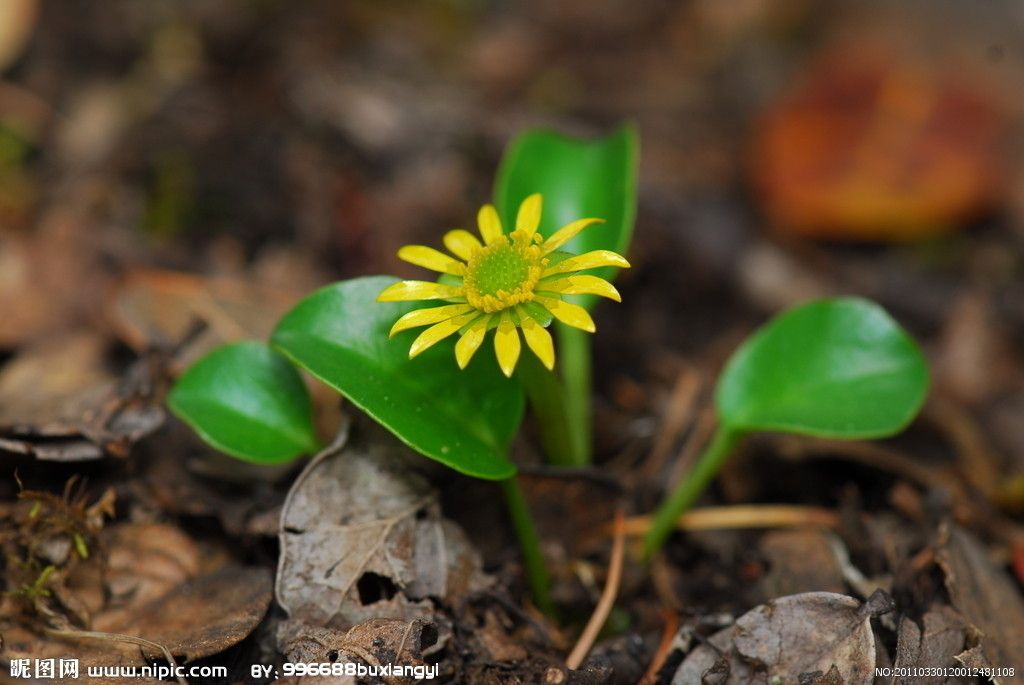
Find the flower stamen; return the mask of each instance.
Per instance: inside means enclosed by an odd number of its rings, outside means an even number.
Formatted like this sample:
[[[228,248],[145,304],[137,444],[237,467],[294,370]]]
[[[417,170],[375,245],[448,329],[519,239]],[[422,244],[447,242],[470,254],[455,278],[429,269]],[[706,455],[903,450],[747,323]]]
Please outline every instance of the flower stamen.
[[[467,300],[470,305],[487,313],[498,312],[532,300],[535,288],[548,262],[543,255],[541,247],[521,231],[516,231],[507,236],[503,235],[488,245],[473,249],[466,264],[464,279]]]

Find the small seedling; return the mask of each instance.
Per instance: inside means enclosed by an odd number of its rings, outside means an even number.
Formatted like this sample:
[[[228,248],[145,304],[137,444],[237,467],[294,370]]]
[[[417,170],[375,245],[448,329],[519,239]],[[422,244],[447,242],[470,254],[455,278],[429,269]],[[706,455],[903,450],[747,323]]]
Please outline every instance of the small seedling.
[[[857,297],[814,301],[782,313],[744,342],[727,363],[716,387],[715,403],[720,425],[693,469],[659,508],[645,541],[645,555],[648,559],[660,549],[681,515],[706,488],[738,443],[751,432],[778,432],[841,439],[885,438],[901,431],[916,416],[925,399],[929,382],[927,364],[915,341],[878,305]]]
[[[560,463],[585,463],[589,458],[590,353],[586,335],[596,328],[588,311],[599,296],[620,300],[610,281],[616,269],[629,266],[624,258],[633,226],[637,139],[633,129],[626,127],[604,140],[578,141],[545,132],[529,132],[512,144],[499,173],[496,205],[485,205],[478,214],[479,238],[461,228],[448,232],[442,240],[450,255],[426,246],[407,246],[398,252],[401,259],[439,273],[438,281],[402,281],[386,276],[356,278],[324,287],[302,300],[277,324],[269,343],[237,342],[212,351],[183,374],[168,396],[169,407],[210,444],[238,458],[264,463],[284,462],[317,449],[308,394],[296,366],[333,388],[413,449],[469,476],[501,481],[538,605],[549,610],[548,581],[536,534],[506,452],[520,425],[527,396],[535,409],[550,459]],[[555,342],[546,328],[557,325],[563,374],[555,374]],[[494,354],[477,353],[492,336]],[[532,354],[521,356],[523,341]]]

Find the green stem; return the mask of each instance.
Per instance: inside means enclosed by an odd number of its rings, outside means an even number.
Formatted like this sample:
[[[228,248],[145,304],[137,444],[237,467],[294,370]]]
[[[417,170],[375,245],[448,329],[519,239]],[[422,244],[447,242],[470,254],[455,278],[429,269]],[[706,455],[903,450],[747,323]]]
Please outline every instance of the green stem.
[[[517,369],[517,375],[525,391],[533,413],[539,425],[542,445],[549,462],[561,466],[574,466],[574,450],[565,398],[565,390],[556,375],[547,369],[531,354],[523,356]]]
[[[741,431],[736,431],[724,425],[719,425],[709,444],[705,448],[694,467],[677,486],[668,499],[664,501],[655,516],[644,542],[644,560],[649,561],[661,548],[674,529],[679,518],[694,502],[706,488],[718,472],[726,459],[745,434]]]
[[[560,365],[564,390],[564,398],[570,444],[570,465],[583,466],[590,464],[592,447],[591,422],[592,363],[591,354],[591,336],[586,332],[566,325],[558,324],[556,328],[559,342]]]
[[[525,572],[537,607],[547,615],[554,615],[555,610],[550,593],[551,580],[541,550],[539,537],[535,528],[524,496],[515,476],[501,481],[507,506],[520,546],[523,557]]]

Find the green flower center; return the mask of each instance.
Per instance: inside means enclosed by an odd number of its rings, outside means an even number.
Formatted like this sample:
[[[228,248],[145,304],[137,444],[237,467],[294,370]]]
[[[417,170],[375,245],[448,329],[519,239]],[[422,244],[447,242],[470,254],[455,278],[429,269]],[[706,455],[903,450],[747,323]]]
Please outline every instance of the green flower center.
[[[498,244],[494,250],[489,252],[485,250],[476,264],[473,273],[476,285],[481,294],[497,295],[501,291],[511,291],[522,285],[529,275],[529,264],[523,255],[514,250],[509,244]]]
[[[470,257],[467,263],[464,281],[468,303],[478,309],[490,313],[499,311],[533,299],[534,289],[546,262],[539,247],[526,238],[514,233],[505,239],[477,250]]]

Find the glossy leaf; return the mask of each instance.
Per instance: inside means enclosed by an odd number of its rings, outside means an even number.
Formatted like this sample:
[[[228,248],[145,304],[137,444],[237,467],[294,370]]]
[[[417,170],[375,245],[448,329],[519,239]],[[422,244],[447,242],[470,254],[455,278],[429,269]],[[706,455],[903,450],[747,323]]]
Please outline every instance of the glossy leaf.
[[[319,447],[312,423],[311,402],[305,385],[297,370],[281,355],[262,343],[249,341],[225,345],[211,351],[192,366],[180,377],[168,396],[168,407],[211,445],[238,458],[259,463],[275,463],[287,461],[303,453],[315,452]]]
[[[588,227],[559,249],[576,254],[603,249],[625,254],[630,244],[635,216],[639,138],[633,125],[625,125],[607,137],[590,140],[581,140],[542,130],[527,131],[512,142],[505,153],[497,177],[495,199],[506,231],[513,227],[520,203],[532,193],[542,193],[544,201],[539,232],[547,238],[564,225],[581,218],[602,218],[605,223]],[[608,280],[613,279],[618,269],[604,268],[593,272]],[[589,308],[597,301],[597,297],[587,296],[579,300]]]
[[[377,303],[376,296],[397,279],[384,276],[358,278],[330,285],[308,296],[281,320],[272,337],[272,344],[290,359],[339,392],[414,449],[461,472],[481,478],[500,479],[513,475],[516,469],[506,458],[508,445],[521,422],[524,398],[518,384],[502,377],[491,348],[480,350],[466,370],[459,370],[454,357],[454,336],[438,343],[410,361],[408,356],[410,344],[421,331],[412,329],[389,338],[389,329],[400,316],[416,308],[444,303]]]
[[[746,341],[728,362],[716,388],[716,402],[721,421],[734,431],[775,431],[838,438],[876,438],[896,434],[912,420],[922,406],[930,380],[924,356],[909,335],[877,304],[858,298],[817,300],[782,313]]]

